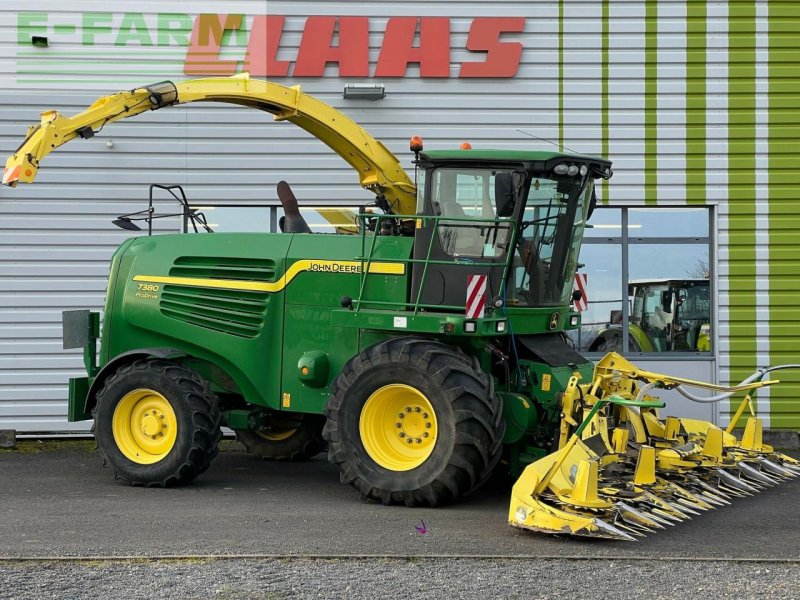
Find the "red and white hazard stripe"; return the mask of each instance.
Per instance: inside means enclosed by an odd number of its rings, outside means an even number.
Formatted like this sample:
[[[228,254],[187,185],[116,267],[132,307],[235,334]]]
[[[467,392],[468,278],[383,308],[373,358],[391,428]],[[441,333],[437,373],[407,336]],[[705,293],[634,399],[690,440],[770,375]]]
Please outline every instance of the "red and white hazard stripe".
[[[574,302],[574,309],[577,311],[582,312],[588,309],[588,288],[587,281],[588,277],[586,273],[576,273],[573,291],[580,291],[582,294],[582,298]]]
[[[487,275],[468,275],[467,289],[466,314],[466,318],[483,318],[485,313],[487,280]]]

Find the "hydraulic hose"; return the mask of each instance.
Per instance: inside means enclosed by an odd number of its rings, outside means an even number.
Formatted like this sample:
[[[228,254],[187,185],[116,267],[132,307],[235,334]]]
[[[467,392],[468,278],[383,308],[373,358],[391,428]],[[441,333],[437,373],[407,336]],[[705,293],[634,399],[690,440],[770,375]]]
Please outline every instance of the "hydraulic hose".
[[[703,403],[715,403],[730,398],[736,392],[728,392],[709,397],[700,397],[684,389],[680,385],[673,388],[686,398],[694,402]],[[739,385],[746,385],[762,378],[768,373],[774,371],[793,368],[800,369],[800,364],[784,364],[756,370],[753,374],[742,381]],[[648,384],[641,389],[637,398],[645,392],[655,384]]]

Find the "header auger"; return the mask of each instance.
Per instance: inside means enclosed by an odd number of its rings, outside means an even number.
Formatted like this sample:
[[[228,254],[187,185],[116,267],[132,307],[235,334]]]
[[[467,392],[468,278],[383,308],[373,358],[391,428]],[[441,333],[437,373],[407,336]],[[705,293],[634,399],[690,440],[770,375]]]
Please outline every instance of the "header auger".
[[[762,442],[762,422],[752,411],[751,392],[779,381],[761,380],[768,370],[760,371],[738,386],[724,387],[641,370],[616,353],[610,353],[597,363],[591,383],[579,384],[579,377],[571,377],[563,396],[559,450],[528,466],[514,486],[509,514],[511,526],[539,531],[632,541],[650,532],[673,525],[709,509],[729,504],[732,498],[747,496],[800,474],[800,462],[775,450]],[[678,389],[682,386],[698,387],[726,393],[747,392],[736,414],[725,432],[709,422],[671,417],[662,420],[657,411],[666,404],[647,393],[653,388]],[[746,408],[750,410],[741,440],[731,435]]]
[[[425,152],[420,137],[412,139],[418,178],[410,178],[386,148],[341,112],[295,89],[241,76],[160,83],[107,96],[72,118],[49,110],[7,162],[3,184],[32,183],[46,155],[75,137],[87,139],[112,122],[144,112],[196,101],[225,102],[259,109],[296,124],[326,143],[356,170],[361,186],[375,195],[371,206],[346,225],[349,235],[312,234],[286,181],[277,185],[286,216],[279,233],[174,234],[126,240],[113,255],[103,318],[89,311],[65,312],[65,347],[83,347],[87,375],[69,380],[69,421],[93,420],[98,447],[119,481],[134,485],[163,486],[186,484],[205,470],[216,453],[221,424],[234,430],[251,453],[264,459],[301,460],[326,449],[342,478],[366,498],[389,504],[436,506],[464,498],[486,482],[498,464],[519,479],[513,489],[509,520],[515,526],[544,532],[629,540],[800,473],[800,465],[761,442],[761,422],[750,410],[741,440],[731,432],[750,404],[748,395],[727,432],[700,420],[658,417],[663,403],[649,394],[655,388],[674,389],[699,402],[685,387],[750,394],[775,381],[763,381],[765,370],[732,389],[639,370],[616,353],[594,365],[576,351],[564,332],[580,327],[580,314],[573,310],[573,281],[584,229],[595,204],[594,183],[612,176],[611,163],[602,158],[549,151],[471,149]]]

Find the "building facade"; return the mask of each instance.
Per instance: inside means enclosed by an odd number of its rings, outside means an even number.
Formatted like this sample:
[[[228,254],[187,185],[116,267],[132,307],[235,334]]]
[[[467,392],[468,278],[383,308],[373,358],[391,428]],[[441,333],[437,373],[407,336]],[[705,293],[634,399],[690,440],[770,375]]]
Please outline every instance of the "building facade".
[[[464,140],[479,148],[535,149],[557,147],[613,159],[615,176],[598,188],[599,203],[581,255],[589,303],[577,343],[592,356],[599,356],[598,335],[616,330],[629,357],[653,370],[724,383],[738,382],[759,366],[799,362],[800,221],[795,213],[793,172],[800,156],[800,65],[795,58],[800,5],[779,1],[609,0],[368,2],[185,2],[30,0],[23,9],[0,7],[0,148],[10,155],[43,109],[77,114],[102,94],[163,80],[247,72],[286,85],[297,85],[351,116],[411,168],[408,138],[421,134],[428,149],[456,148]],[[309,206],[359,206],[370,200],[345,162],[304,131],[241,107],[194,105],[149,113],[108,127],[90,140],[77,140],[48,157],[35,184],[0,191],[0,427],[26,432],[87,431],[87,423],[66,423],[66,381],[82,372],[81,353],[61,348],[61,310],[102,307],[110,254],[131,233],[113,227],[112,218],[143,208],[150,183],[183,185],[193,206],[202,206],[220,231],[275,229],[278,180],[289,180],[302,204]],[[758,411],[772,429],[800,429],[800,374],[781,372],[785,385],[757,396]],[[727,424],[731,403],[695,405],[671,397],[674,414],[699,416]],[[344,86],[382,85],[386,96],[377,100],[343,98]],[[667,323],[655,334],[653,316],[658,309],[670,313],[669,304],[689,320]],[[180,230],[180,221],[162,220],[159,231]]]

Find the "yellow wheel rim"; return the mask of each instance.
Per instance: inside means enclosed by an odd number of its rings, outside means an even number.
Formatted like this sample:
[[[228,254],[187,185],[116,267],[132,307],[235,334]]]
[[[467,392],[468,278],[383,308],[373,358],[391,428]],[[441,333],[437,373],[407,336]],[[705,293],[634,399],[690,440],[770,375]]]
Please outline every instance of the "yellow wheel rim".
[[[435,411],[426,396],[414,387],[402,384],[391,384],[376,390],[367,400],[361,412],[359,425],[362,444],[368,454],[377,464],[391,471],[409,471],[423,464],[433,451],[436,442],[438,429]]]
[[[297,430],[297,428],[289,428],[285,429],[260,429],[256,430],[256,434],[263,439],[270,441],[282,441],[291,437]]]
[[[140,464],[153,464],[165,458],[176,444],[178,424],[174,411],[169,401],[158,392],[148,389],[137,389],[126,394],[117,405],[112,418],[112,430],[117,447],[124,456],[133,462]]]

